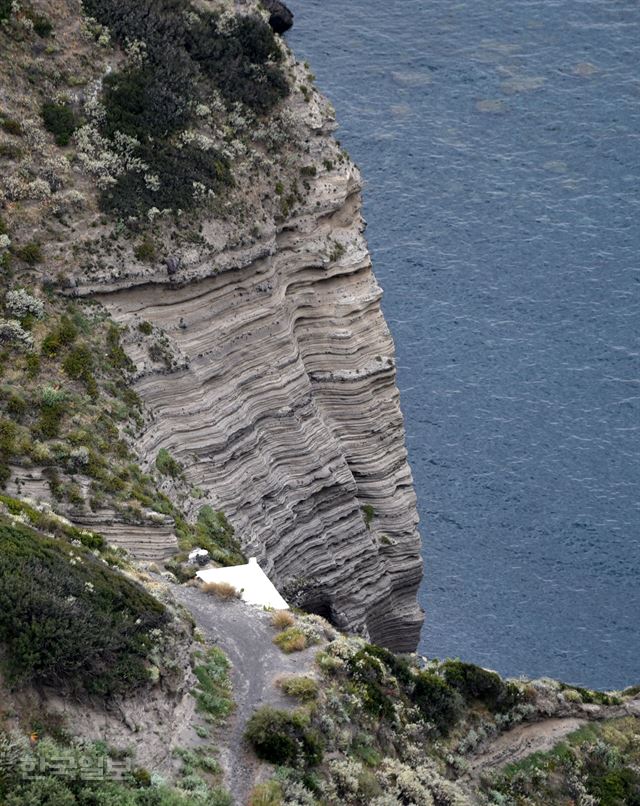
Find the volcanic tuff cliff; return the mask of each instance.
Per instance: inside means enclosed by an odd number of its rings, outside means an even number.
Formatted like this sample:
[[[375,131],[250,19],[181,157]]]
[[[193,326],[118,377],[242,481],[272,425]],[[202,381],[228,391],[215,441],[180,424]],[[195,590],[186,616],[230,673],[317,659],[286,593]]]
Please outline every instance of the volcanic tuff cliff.
[[[90,36],[80,25],[76,0],[61,0],[42,8],[55,15],[56,46],[27,52],[20,37],[11,40],[14,60],[24,59],[25,70],[17,69],[5,109],[26,119],[29,149],[2,191],[15,243],[30,238],[43,244],[45,285],[55,278],[67,295],[101,303],[122,329],[122,344],[134,364],[134,386],[146,410],[143,429],[127,436],[144,467],[152,469],[160,449],[166,449],[184,466],[184,479],[165,480],[164,491],[191,517],[206,503],[226,513],[247,555],[255,555],[291,601],[397,650],[415,650],[422,616],[415,599],[421,571],[416,508],[395,379],[393,343],[380,309],[381,291],[374,278],[364,236],[360,173],[332,137],[336,125],[331,105],[314,90],[308,66],[297,62],[283,42],[279,56],[289,84],[288,96],[268,115],[251,115],[245,105],[225,106],[214,93],[196,107],[195,120],[179,135],[177,148],[205,154],[215,147],[232,174],[212,189],[193,182],[204,201],[204,214],[149,208],[130,229],[104,212],[104,189],[113,188],[125,165],[138,167],[127,138],[104,139],[104,110],[96,106],[106,79],[127,64],[134,74],[140,57],[127,38],[124,50],[109,46],[109,31],[89,22]],[[66,511],[73,520],[95,528],[142,559],[162,558],[177,547],[168,519],[127,524],[109,508],[95,510]],[[41,131],[39,102],[30,89],[29,70],[37,69],[54,88],[67,76],[66,102],[81,118],[64,161],[50,136]],[[8,492],[46,498],[48,483],[37,466],[14,466]],[[36,176],[47,159],[54,179],[27,184],[24,159],[30,159]],[[91,480],[77,471],[74,480],[88,500]],[[235,11],[261,13],[254,2],[235,3]],[[143,250],[134,248],[141,226],[144,235]],[[220,3],[201,2],[199,8],[220,8]]]
[[[244,248],[221,249],[205,256],[182,254],[178,271],[170,276],[163,265],[152,272],[123,267],[122,275],[80,289],[94,294],[132,336],[124,345],[140,371],[135,387],[152,416],[138,442],[139,453],[152,459],[164,447],[184,465],[187,480],[205,491],[207,500],[227,513],[248,555],[256,555],[277,584],[304,608],[326,615],[341,627],[366,632],[375,640],[399,650],[415,650],[421,619],[415,596],[421,575],[415,497],[404,445],[403,424],[396,385],[392,340],[380,309],[381,291],[375,279],[363,234],[359,172],[348,159],[327,169],[319,165],[304,204],[260,241]],[[175,369],[149,366],[137,325],[145,320],[165,333]],[[323,154],[333,125],[331,118],[318,115],[308,126],[313,153]],[[373,507],[372,522],[362,514],[366,505]]]

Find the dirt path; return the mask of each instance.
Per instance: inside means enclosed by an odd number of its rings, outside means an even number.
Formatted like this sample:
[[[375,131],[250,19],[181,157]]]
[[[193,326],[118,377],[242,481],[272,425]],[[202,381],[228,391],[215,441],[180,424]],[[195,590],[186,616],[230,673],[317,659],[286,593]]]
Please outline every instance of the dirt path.
[[[240,601],[223,602],[192,587],[174,586],[173,592],[177,600],[191,612],[199,628],[208,642],[220,646],[232,663],[233,694],[236,705],[235,711],[225,730],[225,741],[221,751],[220,761],[226,771],[227,785],[237,806],[245,806],[259,764],[244,742],[243,735],[246,723],[256,708],[267,703],[278,707],[292,707],[294,701],[284,696],[275,683],[276,678],[290,674],[312,673],[314,658],[320,646],[315,646],[305,651],[286,655],[273,642],[276,631],[271,625],[271,614],[245,604]]]
[[[630,716],[640,717],[640,698],[635,698],[617,706],[600,707],[596,706],[584,706],[584,715],[580,713],[559,717],[545,719],[538,722],[524,723],[499,736],[477,755],[468,757],[469,771],[465,777],[469,780],[477,780],[482,772],[489,769],[499,769],[505,765],[519,761],[536,752],[547,752],[567,736],[590,721]]]
[[[469,768],[468,776],[476,780],[485,769],[498,769],[508,764],[515,763],[536,752],[545,752],[550,750],[565,737],[587,723],[586,719],[570,717],[550,719],[539,722],[520,725],[496,738],[483,752],[468,758]]]

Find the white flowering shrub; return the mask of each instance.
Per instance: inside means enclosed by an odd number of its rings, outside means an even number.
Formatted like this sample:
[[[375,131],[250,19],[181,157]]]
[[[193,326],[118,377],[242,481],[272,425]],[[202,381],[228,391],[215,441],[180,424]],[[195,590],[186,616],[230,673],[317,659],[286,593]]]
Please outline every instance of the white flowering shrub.
[[[27,177],[20,174],[14,174],[4,179],[4,186],[0,191],[0,198],[8,201],[33,200],[47,200],[51,195],[51,189],[48,183],[43,179],[38,178],[31,180]]]
[[[28,316],[32,316],[37,319],[41,319],[44,315],[44,306],[41,300],[33,296],[23,289],[18,289],[7,292],[5,300],[5,306],[10,313],[17,319],[23,319]]]
[[[339,791],[344,796],[352,796],[358,793],[360,780],[363,770],[362,764],[351,759],[337,760],[330,762],[329,767],[331,776]]]
[[[13,319],[0,319],[0,344],[8,345],[28,350],[33,349],[34,344],[32,335],[22,327],[18,321]]]
[[[96,102],[91,108],[92,122],[78,129],[74,136],[77,147],[77,158],[81,166],[88,174],[96,179],[98,188],[104,189],[116,183],[117,178],[129,172],[143,173],[153,183],[153,176],[148,167],[137,154],[140,144],[136,139],[117,131],[113,139],[102,137],[97,126],[105,110]]]

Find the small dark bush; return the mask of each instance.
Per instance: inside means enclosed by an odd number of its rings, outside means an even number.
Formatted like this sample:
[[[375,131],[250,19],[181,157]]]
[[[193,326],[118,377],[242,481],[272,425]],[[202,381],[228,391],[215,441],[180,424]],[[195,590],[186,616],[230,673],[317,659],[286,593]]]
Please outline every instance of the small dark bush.
[[[122,347],[120,341],[120,336],[121,332],[119,327],[112,322],[109,326],[106,337],[107,347],[107,357],[109,362],[113,368],[129,371],[133,370],[134,366]]]
[[[42,343],[42,353],[49,357],[55,357],[60,351],[60,350],[73,344],[78,335],[78,331],[71,319],[67,316],[62,316],[60,322],[59,326],[45,337]]]
[[[144,238],[141,242],[137,244],[134,250],[134,256],[139,260],[143,262],[152,262],[156,259],[157,251],[153,242],[148,238]]]
[[[14,442],[17,432],[15,424],[10,420],[0,418],[0,489],[4,489],[10,477],[9,463],[14,453]]]
[[[71,349],[69,353],[63,361],[62,368],[69,377],[75,380],[81,380],[88,381],[92,376],[93,369],[94,365],[92,352],[86,344],[79,344]]]
[[[6,406],[7,412],[14,420],[21,421],[27,411],[28,407],[26,400],[21,395],[16,393],[13,393],[8,397]]]
[[[43,255],[41,245],[35,242],[30,242],[21,247],[16,250],[16,256],[29,265],[34,265],[43,261]]]
[[[40,403],[40,415],[36,425],[36,429],[41,437],[48,439],[53,439],[59,435],[62,420],[66,414],[67,408],[67,402],[64,395],[50,397],[44,396]]]
[[[9,134],[16,136],[20,136],[24,133],[20,122],[14,119],[4,116],[0,116],[0,126],[3,130]]]
[[[43,15],[35,13],[30,13],[29,18],[33,24],[35,33],[42,38],[46,38],[50,37],[53,31],[53,24],[48,18]]]
[[[163,606],[142,588],[95,559],[90,553],[62,541],[44,537],[25,527],[0,524],[0,641],[6,648],[6,668],[12,680],[19,683],[34,682],[56,686],[82,688],[89,692],[107,695],[130,690],[148,680],[144,661],[151,645],[149,631],[164,624],[167,617]]]
[[[65,146],[69,143],[71,136],[78,126],[77,118],[70,105],[66,103],[45,102],[42,106],[41,110],[41,114],[45,128],[54,135],[55,141],[58,146]]]
[[[12,8],[12,0],[0,0],[0,22],[8,19],[10,15]]]
[[[412,685],[414,679],[408,662],[404,657],[400,656],[385,648],[377,645],[367,644],[364,651],[369,655],[377,658],[384,663],[392,675],[396,677],[403,685]]]
[[[147,321],[141,321],[138,326],[138,330],[145,335],[150,335],[153,331],[153,327],[151,323]]]
[[[463,708],[463,701],[459,693],[449,685],[442,678],[430,671],[423,671],[417,674],[412,697],[413,702],[418,706],[424,719],[435,725],[439,732],[445,735],[461,716]]]
[[[322,759],[322,747],[318,736],[308,728],[308,718],[302,713],[284,711],[265,706],[254,713],[247,725],[245,736],[252,745],[258,757],[275,764],[295,766],[301,762],[309,766],[318,764]]]
[[[23,150],[18,146],[12,143],[0,143],[0,158],[6,159],[15,160],[19,159],[23,154]]]

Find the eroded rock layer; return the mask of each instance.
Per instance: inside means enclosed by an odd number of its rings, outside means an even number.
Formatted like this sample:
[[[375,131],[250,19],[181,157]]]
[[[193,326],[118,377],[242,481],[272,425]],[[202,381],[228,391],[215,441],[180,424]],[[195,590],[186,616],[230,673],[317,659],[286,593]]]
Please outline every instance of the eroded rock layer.
[[[151,415],[136,447],[150,465],[163,447],[183,465],[187,483],[202,492],[180,503],[193,513],[205,502],[225,511],[248,555],[255,555],[283,592],[294,602],[327,616],[343,628],[365,632],[374,640],[398,650],[415,650],[422,616],[415,599],[421,571],[415,499],[406,453],[391,338],[380,308],[381,291],[372,273],[361,213],[361,181],[356,167],[336,149],[330,106],[314,93],[313,100],[291,111],[303,132],[306,192],[292,211],[230,246],[229,238],[211,238],[216,227],[230,228],[213,220],[204,224],[209,250],[192,249],[161,259],[153,266],[124,262],[116,271],[79,278],[78,294],[93,294],[126,329],[124,345],[138,369],[136,387]]]

